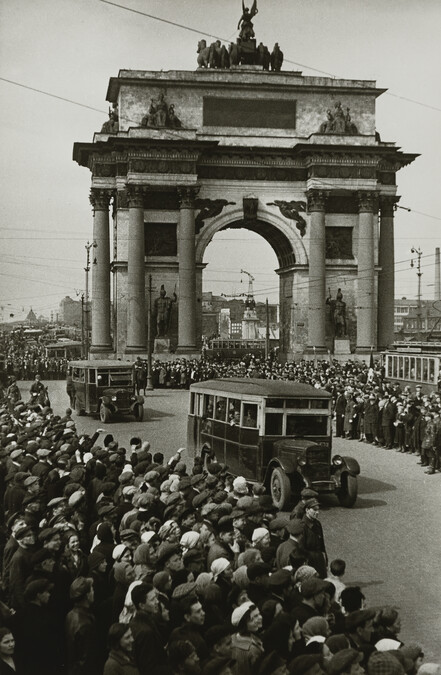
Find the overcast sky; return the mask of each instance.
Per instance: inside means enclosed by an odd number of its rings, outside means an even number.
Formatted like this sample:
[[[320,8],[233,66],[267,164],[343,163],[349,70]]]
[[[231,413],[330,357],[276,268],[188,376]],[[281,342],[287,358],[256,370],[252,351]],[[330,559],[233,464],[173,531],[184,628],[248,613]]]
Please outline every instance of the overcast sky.
[[[194,70],[198,40],[211,34],[231,41],[241,14],[241,0],[122,0],[119,4],[201,31],[196,33],[95,0],[0,0],[0,123],[1,161],[0,244],[3,258],[0,273],[0,304],[5,318],[11,313],[20,318],[32,306],[39,314],[57,310],[60,298],[84,290],[85,243],[92,234],[92,214],[88,199],[91,174],[71,160],[74,141],[90,142],[107,118],[106,92],[109,78],[118,75],[119,69],[172,70]],[[429,0],[258,0],[259,13],[253,21],[257,39],[271,47],[277,40],[285,54],[284,70],[302,70],[304,75],[321,75],[313,69],[349,79],[373,79],[389,92],[377,99],[377,128],[383,140],[396,142],[405,152],[422,153],[414,163],[398,173],[398,192],[402,197],[400,203],[413,211],[398,210],[396,217],[396,296],[416,296],[417,276],[410,266],[411,246],[422,248],[423,295],[433,298],[434,249],[441,244],[441,185],[440,180],[441,134],[441,1]],[[243,229],[218,234],[206,251],[205,262],[210,263],[204,277],[204,290],[229,293],[245,291],[247,278],[241,279],[240,269],[247,259],[247,270],[254,275],[257,299],[278,300],[278,279],[273,270],[278,265],[274,252],[264,240]],[[21,87],[19,83],[95,109],[89,109]]]

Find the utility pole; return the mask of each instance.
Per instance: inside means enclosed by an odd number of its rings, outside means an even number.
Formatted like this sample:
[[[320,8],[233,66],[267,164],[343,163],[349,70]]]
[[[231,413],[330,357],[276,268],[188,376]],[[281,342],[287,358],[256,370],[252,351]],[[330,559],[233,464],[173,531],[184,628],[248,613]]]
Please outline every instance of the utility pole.
[[[269,357],[270,345],[270,340],[269,319],[269,309],[268,298],[266,298],[266,327],[265,348],[265,357],[266,361]]]
[[[420,248],[411,247],[411,252],[417,256],[417,270],[418,284],[417,307],[417,326],[418,338],[421,342],[422,338],[422,318],[421,295],[421,278],[423,273],[421,271],[421,262],[422,252]],[[411,259],[411,267],[414,268],[414,261],[415,260]]]
[[[85,246],[86,250],[86,266],[84,269],[86,274],[85,277],[85,298],[83,303],[84,321],[84,328],[85,340],[84,345],[85,357],[86,361],[89,357],[89,347],[90,349],[89,340],[89,283],[90,261],[90,249],[98,246],[94,240],[91,244],[89,240]]]
[[[147,375],[146,390],[152,391],[154,388],[152,382],[152,315],[152,276],[153,275],[149,274],[148,301],[148,316],[147,339]]]

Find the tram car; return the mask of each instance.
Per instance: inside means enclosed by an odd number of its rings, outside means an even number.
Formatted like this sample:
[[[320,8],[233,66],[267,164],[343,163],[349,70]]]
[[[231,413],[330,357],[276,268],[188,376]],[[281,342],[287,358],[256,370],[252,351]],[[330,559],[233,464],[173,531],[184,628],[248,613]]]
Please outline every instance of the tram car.
[[[441,390],[441,342],[397,342],[382,354],[383,363],[386,381],[399,383],[404,386],[410,386],[413,390],[416,385],[421,385],[423,392],[429,393],[436,389]]]

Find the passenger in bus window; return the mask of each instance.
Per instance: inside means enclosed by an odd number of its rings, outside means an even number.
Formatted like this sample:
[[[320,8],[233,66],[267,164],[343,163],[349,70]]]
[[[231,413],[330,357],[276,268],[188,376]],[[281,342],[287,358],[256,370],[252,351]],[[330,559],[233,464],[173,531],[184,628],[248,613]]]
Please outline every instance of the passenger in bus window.
[[[255,407],[250,407],[246,409],[245,410],[244,426],[249,427],[255,428],[257,425],[257,410],[253,409]]]

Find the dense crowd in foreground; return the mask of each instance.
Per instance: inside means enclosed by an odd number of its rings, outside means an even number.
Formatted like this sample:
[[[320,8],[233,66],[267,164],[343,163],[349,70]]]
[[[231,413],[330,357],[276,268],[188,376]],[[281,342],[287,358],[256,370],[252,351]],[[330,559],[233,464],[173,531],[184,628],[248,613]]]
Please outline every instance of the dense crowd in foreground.
[[[371,608],[359,587],[344,584],[345,561],[328,561],[317,495],[307,488],[290,515],[277,512],[262,485],[249,486],[243,477],[230,478],[224,465],[197,460],[191,468],[180,449],[168,462],[139,438],[132,438],[128,448],[120,447],[115,439],[98,429],[92,437],[78,434],[69,408],[63,417],[54,415],[49,407],[10,402],[0,410],[0,482],[3,506],[2,601],[0,605],[0,672],[27,675],[247,675],[316,674],[381,675],[440,675],[440,665],[424,663],[423,646],[400,641],[400,615],[394,607]],[[342,432],[370,434],[365,424],[355,425],[353,412]],[[360,380],[346,371],[346,395],[352,395],[350,380]]]

